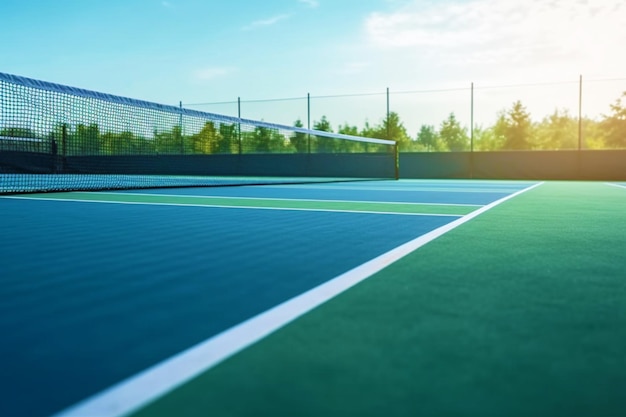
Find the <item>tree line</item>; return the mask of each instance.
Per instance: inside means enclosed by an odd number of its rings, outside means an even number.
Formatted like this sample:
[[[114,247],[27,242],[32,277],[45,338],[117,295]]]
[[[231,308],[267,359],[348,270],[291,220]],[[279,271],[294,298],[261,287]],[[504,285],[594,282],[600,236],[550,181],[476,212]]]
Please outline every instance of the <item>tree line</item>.
[[[252,126],[235,123],[222,123],[211,121],[202,121],[197,133],[185,134],[185,128],[178,125],[162,130],[155,129],[150,137],[129,131],[115,132],[102,130],[98,124],[79,124],[75,126],[60,124],[47,134],[39,135],[30,128],[8,127],[0,129],[0,150],[61,154],[65,156],[94,155],[192,155],[254,153],[310,153],[383,152],[390,151],[392,147],[369,143],[365,143],[287,130],[283,131],[262,126]],[[320,124],[320,130],[330,131],[330,126],[325,127]],[[324,117],[321,124],[328,123]],[[302,127],[299,121],[296,126]]]
[[[185,133],[190,128],[177,125],[163,130],[154,129],[150,138],[130,131],[116,132],[104,131],[96,124],[70,126],[59,124],[51,132],[39,136],[31,128],[7,127],[0,129],[0,150],[19,150],[37,152],[58,152],[64,155],[119,155],[273,153],[366,152],[384,152],[390,150],[381,145],[328,138],[300,132],[279,130],[265,127],[204,121],[196,129],[196,133]],[[390,139],[396,141],[401,152],[453,151],[546,150],[577,149],[580,133],[584,149],[603,149],[626,148],[626,91],[610,108],[611,112],[598,120],[584,118],[581,122],[565,110],[557,110],[537,122],[533,122],[531,115],[521,101],[515,101],[510,108],[499,111],[495,123],[486,127],[476,125],[472,131],[462,125],[453,112],[438,125],[422,125],[414,137],[408,133],[397,113],[392,112],[377,125],[366,123],[362,129],[347,124],[338,126],[337,133],[368,138]],[[334,132],[326,115],[319,120],[314,122],[313,130]],[[294,127],[303,127],[302,120],[295,120]],[[39,137],[38,141],[17,139]]]
[[[523,150],[555,150],[578,149],[580,136],[582,149],[607,149],[626,148],[626,91],[610,107],[610,113],[599,120],[584,118],[580,121],[566,110],[555,109],[553,113],[545,117],[538,122],[533,122],[531,115],[521,101],[516,101],[508,108],[498,112],[495,123],[490,126],[474,126],[473,133],[468,127],[461,124],[454,113],[450,113],[448,117],[438,125],[421,125],[418,132],[413,137],[409,134],[397,114],[392,112],[380,125],[372,127],[367,124],[359,131],[357,127],[346,125],[339,127],[337,132],[370,137],[395,139],[401,152],[448,151],[468,151],[472,149],[478,151]],[[329,127],[329,122],[323,119],[322,127]]]

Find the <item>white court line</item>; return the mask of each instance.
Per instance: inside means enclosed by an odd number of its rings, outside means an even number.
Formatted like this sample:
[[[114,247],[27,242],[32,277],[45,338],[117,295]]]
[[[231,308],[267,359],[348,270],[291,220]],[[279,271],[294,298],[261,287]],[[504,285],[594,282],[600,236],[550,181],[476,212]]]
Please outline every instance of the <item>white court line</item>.
[[[277,207],[249,206],[224,205],[212,204],[167,203],[147,202],[112,201],[104,200],[56,198],[48,198],[21,196],[8,196],[2,198],[61,202],[64,201],[70,202],[89,203],[110,204],[133,205],[171,206],[182,207],[220,208],[233,209],[277,210],[278,211],[298,211],[321,212],[348,213],[371,214],[391,215],[412,216],[456,217],[461,217],[464,215],[452,214],[428,213],[414,213],[396,212],[347,210],[314,208],[299,208]]]
[[[166,194],[113,192],[77,192],[79,193],[83,193],[99,195],[126,195],[143,196],[160,197],[183,198],[214,199],[268,200],[271,201],[285,201],[289,202],[293,201],[300,202],[324,202],[333,203],[376,204],[403,205],[417,205],[438,206],[473,207],[480,207],[484,206],[479,204],[439,203],[400,202],[377,201],[343,200],[311,199],[287,198],[265,197],[244,197],[228,196],[210,195],[206,196],[202,195],[190,195]]]
[[[54,415],[53,417],[119,417],[128,415],[185,383],[200,374],[265,337],[414,251],[420,247],[502,203],[542,184],[543,182],[509,195],[398,247],[332,279],[312,289],[220,333],[164,361]]]
[[[498,189],[491,188],[489,189],[481,188],[447,188],[443,187],[441,188],[419,187],[403,188],[367,187],[361,187],[337,185],[338,186],[309,185],[302,187],[295,185],[263,185],[262,188],[285,188],[308,189],[341,190],[370,191],[401,192],[415,192],[419,191],[442,192],[487,193],[512,193],[520,190],[516,188]]]
[[[392,184],[408,184],[412,183],[417,184],[464,184],[462,185],[468,184],[503,185],[528,185],[528,186],[536,184],[536,181],[532,180],[505,180],[483,179],[471,179],[467,178],[455,179],[428,179],[402,178],[399,180],[395,180],[383,181]],[[381,182],[382,181],[370,181],[370,183]],[[357,183],[366,183],[369,181],[361,181]]]
[[[626,186],[624,185],[612,183],[604,183],[607,185],[626,189]]]

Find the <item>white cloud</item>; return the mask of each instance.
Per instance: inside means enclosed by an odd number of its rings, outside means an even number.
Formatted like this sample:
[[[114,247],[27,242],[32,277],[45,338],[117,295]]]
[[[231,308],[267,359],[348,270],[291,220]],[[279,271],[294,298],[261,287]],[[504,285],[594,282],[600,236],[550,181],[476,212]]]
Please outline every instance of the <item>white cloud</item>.
[[[208,67],[199,69],[194,72],[194,78],[198,80],[204,81],[211,80],[221,77],[226,76],[236,71],[236,69],[232,67]]]
[[[546,69],[559,67],[561,72],[566,65],[575,74],[593,66],[616,67],[626,71],[626,60],[619,48],[626,43],[626,7],[621,0],[496,0],[440,1],[414,0],[391,12],[376,12],[369,15],[365,22],[365,30],[370,45],[388,53],[408,54],[428,60],[434,65],[500,64],[507,66],[534,66]]]
[[[263,27],[271,26],[281,21],[289,18],[291,16],[288,14],[280,14],[282,15],[277,15],[267,19],[257,20],[246,26],[242,29],[247,31]]]
[[[298,2],[303,4],[311,8],[316,8],[319,6],[319,2],[316,0],[298,0]]]

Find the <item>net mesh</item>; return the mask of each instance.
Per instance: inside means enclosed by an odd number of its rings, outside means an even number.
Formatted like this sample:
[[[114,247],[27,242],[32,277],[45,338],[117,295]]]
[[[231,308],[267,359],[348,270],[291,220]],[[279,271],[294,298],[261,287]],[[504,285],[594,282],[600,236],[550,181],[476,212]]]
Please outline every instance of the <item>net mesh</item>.
[[[362,138],[215,114],[121,97],[0,73],[0,193],[171,187],[282,183],[368,179],[388,179],[397,177],[397,155],[394,142],[380,139]]]

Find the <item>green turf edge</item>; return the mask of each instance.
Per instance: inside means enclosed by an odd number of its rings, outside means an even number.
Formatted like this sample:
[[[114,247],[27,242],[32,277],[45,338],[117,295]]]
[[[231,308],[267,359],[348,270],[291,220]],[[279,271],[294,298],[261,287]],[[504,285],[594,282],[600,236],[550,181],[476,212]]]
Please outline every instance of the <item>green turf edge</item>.
[[[599,183],[547,183],[485,213],[422,248],[272,335],[138,412],[133,416],[381,416],[419,415],[490,416],[621,415],[626,408],[626,256],[626,191]]]
[[[326,201],[296,200],[297,199],[228,198],[207,196],[198,197],[162,195],[149,195],[118,193],[92,193],[75,192],[71,193],[37,194],[30,197],[60,200],[77,200],[82,201],[161,204],[206,206],[254,208],[293,209],[355,211],[365,212],[409,214],[423,214],[462,215],[468,214],[479,207],[473,206],[439,205],[427,204],[413,204],[374,202]]]

